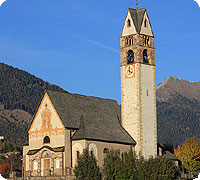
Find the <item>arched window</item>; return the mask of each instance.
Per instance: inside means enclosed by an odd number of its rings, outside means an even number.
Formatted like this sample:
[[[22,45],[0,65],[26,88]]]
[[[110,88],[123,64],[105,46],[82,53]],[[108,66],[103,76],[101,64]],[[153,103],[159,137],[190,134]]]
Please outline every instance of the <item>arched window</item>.
[[[147,39],[145,35],[144,40],[144,45],[147,45]]]
[[[94,149],[92,147],[90,151],[91,155],[94,155]]]
[[[143,52],[143,63],[147,64],[148,62],[149,64],[147,54],[147,50],[145,49]]]
[[[109,154],[109,149],[108,148],[104,148],[103,153],[107,154],[108,152]]]
[[[56,168],[60,168],[60,162],[57,158],[56,163]]]
[[[78,160],[80,156],[80,152],[78,151],[77,151],[77,158]]]
[[[133,45],[132,44],[132,40],[130,38],[129,40],[129,46]]]
[[[131,27],[131,22],[129,18],[127,22],[127,27]]]
[[[127,60],[128,65],[129,64],[134,63],[134,54],[132,50],[130,50],[128,51]]]
[[[50,138],[47,136],[45,136],[43,140],[43,142],[44,144],[49,143],[50,143]]]
[[[144,24],[145,27],[148,27],[147,19],[145,19]]]
[[[125,42],[126,46],[128,46],[128,42],[129,42],[127,38],[126,38]]]
[[[146,45],[149,46],[149,38],[148,36]]]
[[[38,169],[38,165],[37,161],[33,161],[33,169],[36,170]]]

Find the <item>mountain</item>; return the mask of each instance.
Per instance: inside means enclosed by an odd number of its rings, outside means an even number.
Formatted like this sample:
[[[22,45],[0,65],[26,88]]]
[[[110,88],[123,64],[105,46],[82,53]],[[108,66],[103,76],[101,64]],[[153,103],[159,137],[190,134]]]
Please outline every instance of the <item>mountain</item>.
[[[18,144],[20,144],[28,142],[28,134],[27,132],[33,116],[39,104],[45,90],[47,89],[67,92],[56,85],[52,85],[34,76],[29,73],[7,65],[0,62],[0,136],[4,136],[8,139],[13,141]],[[184,143],[185,138],[195,136],[200,140],[200,82],[191,82],[173,77],[169,77],[157,86],[157,106],[158,128],[158,142],[161,144],[171,144],[175,146]]]
[[[186,138],[194,136],[200,140],[200,82],[191,82],[183,79],[179,79],[175,77],[169,77],[157,86],[157,107],[158,129],[158,142],[162,144],[166,143],[167,144],[171,144],[175,146],[183,143]]]
[[[31,122],[32,117],[36,110],[45,91],[46,90],[50,90],[65,91],[57,85],[51,85],[50,83],[46,82],[41,79],[34,76],[29,73],[24,71],[17,68],[14,68],[3,63],[0,63],[0,136],[4,136],[8,139],[20,144],[26,142],[28,138],[27,133],[28,126]]]

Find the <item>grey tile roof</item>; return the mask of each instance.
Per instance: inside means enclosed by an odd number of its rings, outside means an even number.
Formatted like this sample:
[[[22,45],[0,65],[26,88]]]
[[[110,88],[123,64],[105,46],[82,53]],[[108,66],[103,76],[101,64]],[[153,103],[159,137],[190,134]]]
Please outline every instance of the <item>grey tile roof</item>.
[[[133,20],[137,33],[140,34],[142,24],[144,17],[145,11],[146,13],[146,8],[138,9],[133,9],[129,8],[128,11],[130,12],[132,20]],[[148,17],[148,14],[147,15]]]
[[[80,129],[73,135],[73,140],[87,139],[103,141],[112,142],[135,145],[136,143],[120,124],[120,107],[116,101],[108,99],[104,99],[95,97],[83,96],[84,95],[71,94],[66,92],[50,91],[48,90],[47,92],[53,104],[65,127],[69,129]]]

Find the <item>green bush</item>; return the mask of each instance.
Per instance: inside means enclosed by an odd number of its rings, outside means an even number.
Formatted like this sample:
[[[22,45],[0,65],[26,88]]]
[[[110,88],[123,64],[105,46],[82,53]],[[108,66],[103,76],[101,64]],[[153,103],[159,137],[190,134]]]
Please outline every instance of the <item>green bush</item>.
[[[110,151],[107,155],[104,160],[103,171],[103,175],[105,180],[170,180],[177,179],[179,176],[179,169],[175,166],[174,162],[161,157],[155,158],[144,159],[143,157],[137,157],[135,153],[134,153],[131,148],[128,153],[123,153],[123,157],[122,155],[121,157],[119,151],[113,150]]]

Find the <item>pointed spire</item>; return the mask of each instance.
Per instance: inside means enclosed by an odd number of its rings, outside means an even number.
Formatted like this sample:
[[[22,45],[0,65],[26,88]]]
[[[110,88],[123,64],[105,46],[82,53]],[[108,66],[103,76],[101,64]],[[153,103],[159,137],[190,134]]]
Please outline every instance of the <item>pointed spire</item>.
[[[138,9],[138,1],[136,0],[136,9]]]

